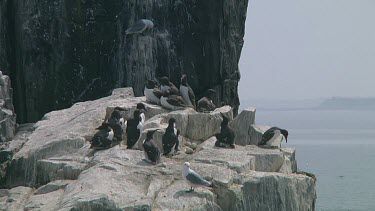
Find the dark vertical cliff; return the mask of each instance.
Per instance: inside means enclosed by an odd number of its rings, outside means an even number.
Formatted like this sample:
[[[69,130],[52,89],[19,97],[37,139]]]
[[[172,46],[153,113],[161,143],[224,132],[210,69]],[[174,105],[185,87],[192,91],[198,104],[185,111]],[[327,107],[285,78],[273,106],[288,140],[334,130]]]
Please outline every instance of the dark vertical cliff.
[[[0,68],[11,77],[14,90],[14,102],[19,122],[32,122],[41,118],[46,112],[67,107],[76,102],[94,99],[110,94],[111,89],[126,86],[133,86],[136,95],[142,95],[145,78],[168,76],[177,84],[182,73],[187,73],[191,86],[199,97],[207,88],[214,88],[219,91],[214,101],[218,104],[222,102],[234,106],[236,114],[239,103],[237,88],[239,77],[238,63],[242,48],[246,14],[248,0],[207,0],[203,1],[193,0],[110,0],[51,0],[47,1],[31,0],[0,0]],[[153,18],[155,25],[153,32],[146,35],[125,35],[124,31],[139,18]]]

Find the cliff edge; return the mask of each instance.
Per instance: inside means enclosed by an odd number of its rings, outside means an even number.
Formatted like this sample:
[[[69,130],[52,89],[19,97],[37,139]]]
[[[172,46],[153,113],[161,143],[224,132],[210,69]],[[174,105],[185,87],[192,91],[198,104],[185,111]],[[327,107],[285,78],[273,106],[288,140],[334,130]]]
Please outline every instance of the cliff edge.
[[[286,210],[314,210],[316,197],[315,182],[312,178],[297,173],[297,164],[295,158],[295,149],[288,148],[274,149],[264,149],[248,143],[256,143],[263,132],[261,127],[255,125],[255,109],[251,108],[245,110],[229,123],[238,131],[244,131],[238,135],[236,149],[223,149],[214,146],[215,141],[214,134],[218,132],[222,118],[220,112],[233,119],[233,109],[228,105],[209,113],[198,113],[191,109],[168,111],[156,105],[147,104],[144,97],[134,97],[133,88],[115,89],[112,95],[98,100],[76,103],[71,108],[51,112],[45,115],[42,120],[33,125],[25,125],[9,144],[13,151],[12,156],[1,164],[6,166],[6,174],[0,179],[2,188],[7,188],[0,190],[0,206],[6,210]],[[154,136],[156,143],[161,146],[161,137],[170,117],[174,117],[181,132],[183,146],[180,154],[171,158],[163,157],[161,163],[155,166],[145,163],[143,151],[135,149],[128,150],[123,146],[118,146],[105,150],[97,151],[90,149],[88,141],[94,136],[96,128],[104,121],[116,106],[127,109],[123,115],[128,119],[139,101],[145,103],[148,110],[142,138],[149,129],[159,128],[161,131]],[[186,192],[191,187],[182,180],[181,168],[184,161],[189,161],[192,168],[205,178],[214,182],[216,188],[198,188],[193,192]],[[141,145],[137,143],[135,148],[141,149]]]

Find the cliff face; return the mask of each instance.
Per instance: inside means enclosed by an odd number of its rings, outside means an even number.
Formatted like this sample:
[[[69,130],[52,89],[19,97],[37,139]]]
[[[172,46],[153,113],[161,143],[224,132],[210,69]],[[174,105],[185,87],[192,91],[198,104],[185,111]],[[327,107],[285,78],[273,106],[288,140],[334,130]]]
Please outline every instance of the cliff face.
[[[28,0],[14,1],[2,0],[0,4],[0,66],[6,74],[10,75],[13,83],[17,117],[20,122],[36,122],[48,111],[69,107],[75,102],[96,99],[110,94],[112,89],[119,87],[132,86],[136,96],[142,95],[145,79],[154,77],[169,76],[174,83],[179,84],[181,74],[186,73],[189,78],[189,82],[198,97],[208,88],[215,88],[218,92],[214,102],[218,105],[222,102],[233,106],[236,115],[239,103],[237,89],[239,78],[238,63],[243,43],[244,25],[248,0],[208,0],[204,1],[188,0],[171,1],[167,0],[146,0],[142,1],[130,0],[126,1],[120,0],[107,1],[73,0],[66,1],[54,0],[48,1]],[[153,32],[146,35],[125,35],[124,31],[139,18],[153,18],[155,25]]]

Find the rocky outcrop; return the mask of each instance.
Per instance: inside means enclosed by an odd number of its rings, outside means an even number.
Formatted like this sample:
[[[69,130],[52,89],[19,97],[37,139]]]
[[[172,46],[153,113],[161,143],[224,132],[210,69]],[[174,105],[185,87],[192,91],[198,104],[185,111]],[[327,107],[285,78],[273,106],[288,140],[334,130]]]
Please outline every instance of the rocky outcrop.
[[[181,0],[176,1],[162,0],[126,1],[120,0],[78,1],[41,1],[37,0],[21,1],[2,0],[0,4],[0,68],[10,75],[14,84],[15,104],[19,122],[34,122],[50,111],[66,108],[77,102],[97,99],[110,94],[112,89],[132,85],[136,96],[140,96],[143,91],[145,78],[169,76],[174,83],[179,84],[181,75],[187,73],[189,83],[199,98],[206,89],[213,88],[218,91],[213,101],[219,106],[223,102],[233,107],[236,116],[239,104],[237,87],[240,77],[238,65],[243,43],[244,27],[248,0],[224,0],[220,1],[214,0],[199,1]],[[153,32],[145,35],[125,35],[125,30],[139,18],[152,18],[155,24]]]
[[[17,124],[16,121],[16,116],[13,105],[13,89],[12,91],[10,80],[8,76],[4,75],[3,76],[1,70],[0,73],[0,143],[3,142],[10,141],[13,137],[15,134]]]
[[[277,149],[263,149],[253,145],[237,146],[234,150],[214,147],[216,139],[213,135],[217,133],[221,120],[221,113],[231,117],[232,109],[227,105],[209,113],[198,113],[189,109],[174,111],[168,111],[156,105],[147,104],[144,97],[134,97],[132,88],[124,88],[119,90],[115,90],[111,96],[93,101],[78,103],[70,108],[46,114],[44,118],[33,126],[33,130],[25,133],[27,141],[12,156],[1,185],[8,188],[0,191],[0,205],[5,208],[23,210],[197,210],[314,210],[316,196],[314,179],[296,173],[295,150],[287,148]],[[106,150],[99,151],[91,150],[88,142],[95,133],[94,129],[101,124],[117,105],[126,109],[122,114],[128,118],[139,102],[144,102],[148,110],[145,125],[146,130],[153,128],[165,129],[168,118],[176,117],[184,142],[189,142],[193,154],[184,153],[189,146],[182,144],[180,154],[173,157],[162,157],[161,163],[154,166],[143,161],[144,153],[140,150],[129,150],[122,144]],[[181,166],[184,161],[190,161],[192,169],[215,184],[215,188],[197,188],[195,192],[186,192],[191,187],[183,181],[181,174]],[[192,136],[191,131],[200,131],[200,135]],[[156,142],[160,145],[161,134],[157,135]]]

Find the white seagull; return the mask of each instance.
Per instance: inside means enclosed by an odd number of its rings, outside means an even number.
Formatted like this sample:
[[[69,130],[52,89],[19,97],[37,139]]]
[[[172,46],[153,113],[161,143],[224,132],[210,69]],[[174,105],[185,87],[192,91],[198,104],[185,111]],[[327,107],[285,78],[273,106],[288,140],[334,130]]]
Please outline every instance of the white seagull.
[[[194,191],[194,188],[198,186],[214,187],[213,186],[213,184],[204,179],[198,174],[194,171],[190,169],[190,164],[189,162],[185,162],[183,165],[182,170],[182,175],[185,180],[189,183],[191,187],[189,191],[189,192]]]
[[[151,20],[147,19],[141,19],[137,21],[132,25],[132,26],[125,31],[127,35],[128,34],[142,33],[153,28],[154,27],[154,23]]]

